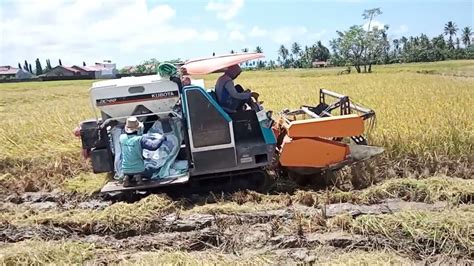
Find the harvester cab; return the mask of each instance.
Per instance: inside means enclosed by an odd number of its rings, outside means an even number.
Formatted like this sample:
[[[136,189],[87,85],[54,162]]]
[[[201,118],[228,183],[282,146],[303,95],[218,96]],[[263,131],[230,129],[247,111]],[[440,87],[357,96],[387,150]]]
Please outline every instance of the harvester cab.
[[[91,102],[97,117],[80,123],[78,134],[81,138],[84,156],[91,158],[93,173],[110,173],[113,178],[100,190],[105,193],[132,190],[147,190],[157,187],[186,184],[206,190],[219,181],[232,186],[235,179],[242,180],[260,189],[268,185],[266,168],[275,163],[275,158],[279,159],[278,166],[297,172],[318,172],[330,169],[335,169],[362,159],[367,159],[381,152],[380,148],[368,146],[363,134],[365,121],[376,116],[373,111],[351,103],[347,97],[324,90],[320,91],[320,104],[316,106],[303,106],[295,111],[283,110],[275,121],[267,111],[256,102],[258,107],[234,112],[227,112],[219,104],[212,90],[204,90],[203,80],[192,80],[191,85],[181,88],[176,79],[156,75],[132,77],[96,82],[90,89]],[[142,134],[160,134],[166,136],[166,140],[157,151],[142,150],[146,171],[142,174],[145,178],[142,183],[126,187],[122,185],[120,137],[126,120],[129,116],[135,116],[143,123]],[[186,61],[181,71],[191,76],[208,74],[221,71],[232,65],[264,57],[260,52],[213,57]],[[325,98],[330,96],[338,100],[329,104]],[[333,116],[332,110],[341,109],[339,116]],[[351,144],[342,138],[353,138]],[[352,114],[353,110],[362,114]]]

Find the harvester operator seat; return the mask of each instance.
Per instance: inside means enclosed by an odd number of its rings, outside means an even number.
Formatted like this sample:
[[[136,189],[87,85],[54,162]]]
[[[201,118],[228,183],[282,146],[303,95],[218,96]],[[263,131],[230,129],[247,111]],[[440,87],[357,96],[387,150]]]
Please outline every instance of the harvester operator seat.
[[[227,108],[221,104],[219,103],[217,95],[215,91],[216,90],[208,90],[207,92],[215,102],[219,104],[219,105],[226,113],[230,114],[238,112],[236,110],[232,110]]]

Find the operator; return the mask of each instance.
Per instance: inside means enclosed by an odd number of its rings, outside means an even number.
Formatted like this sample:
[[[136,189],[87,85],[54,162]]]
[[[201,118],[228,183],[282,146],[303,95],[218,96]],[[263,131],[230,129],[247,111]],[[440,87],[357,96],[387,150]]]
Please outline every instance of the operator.
[[[145,170],[144,160],[142,153],[143,149],[145,149],[153,151],[158,149],[166,138],[162,135],[158,134],[153,134],[153,137],[146,134],[142,135],[139,135],[140,128],[143,128],[143,123],[139,122],[135,116],[131,116],[126,120],[126,124],[124,129],[125,133],[120,135],[120,143],[122,155],[122,160],[121,164],[124,177],[123,180],[123,187],[129,187],[132,179],[135,179],[137,185],[142,185],[142,175]]]
[[[241,73],[241,68],[237,65],[233,65],[228,67],[224,74],[218,78],[215,86],[215,90],[219,104],[225,109],[234,112],[238,110],[242,110],[245,104],[249,104],[249,106],[252,106],[252,96],[257,102],[259,94],[255,92],[251,92],[250,90],[245,90],[239,85],[234,85],[234,81]]]

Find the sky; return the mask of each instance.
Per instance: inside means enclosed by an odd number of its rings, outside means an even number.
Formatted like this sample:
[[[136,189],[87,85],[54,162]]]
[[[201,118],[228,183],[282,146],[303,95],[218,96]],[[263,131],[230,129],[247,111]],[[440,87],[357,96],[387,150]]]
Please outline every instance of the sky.
[[[338,30],[345,30],[354,25],[365,25],[361,15],[365,9],[380,8],[383,13],[375,19],[372,25],[389,25],[389,35],[391,39],[424,33],[431,37],[441,34],[445,23],[452,20],[460,29],[469,26],[474,29],[474,0],[403,0],[399,1],[341,0],[227,0],[223,1],[215,0],[198,1],[184,0],[52,0],[0,0],[0,65],[16,65],[26,59],[34,66],[34,59],[39,58],[44,65],[47,58],[54,67],[60,58],[65,65],[100,62],[110,59],[119,66],[135,65],[153,57],[161,61],[179,58],[184,60],[194,58],[228,53],[232,50],[239,51],[244,48],[253,51],[257,45],[262,47],[267,59],[276,59],[278,47],[283,44],[289,47],[294,41],[303,45],[311,45],[320,40],[327,46]]]

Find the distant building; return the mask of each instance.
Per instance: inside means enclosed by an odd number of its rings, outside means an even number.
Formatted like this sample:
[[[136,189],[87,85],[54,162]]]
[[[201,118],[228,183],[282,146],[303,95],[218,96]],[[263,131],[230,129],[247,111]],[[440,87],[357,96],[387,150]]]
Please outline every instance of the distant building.
[[[88,75],[96,79],[98,79],[115,78],[118,73],[118,71],[116,68],[116,64],[112,63],[109,62],[111,61],[106,61],[103,63],[95,63],[95,65],[89,66],[79,66],[75,65],[71,67],[81,72],[83,76],[84,75]]]
[[[29,79],[33,77],[35,76],[29,72],[22,70],[24,69],[17,68],[10,66],[0,66],[0,79]]]
[[[64,66],[58,65],[46,73],[40,76],[51,77],[62,77],[81,76],[82,74],[82,72],[81,71],[71,67]]]
[[[82,66],[74,65],[70,67],[78,71],[83,75],[85,76],[86,75],[92,77],[90,78],[95,78],[96,76],[96,70],[91,68],[88,66]]]
[[[94,79],[100,79],[115,78],[118,73],[118,71],[115,64],[109,62],[102,63],[95,63],[95,65],[89,66],[83,66],[75,65],[70,67],[66,66],[57,66],[52,69],[46,73],[41,76],[47,77],[58,77],[62,76],[67,77],[75,76]]]
[[[326,67],[328,66],[328,62],[324,61],[315,61],[313,62],[312,63],[312,67],[317,68],[322,67]]]

